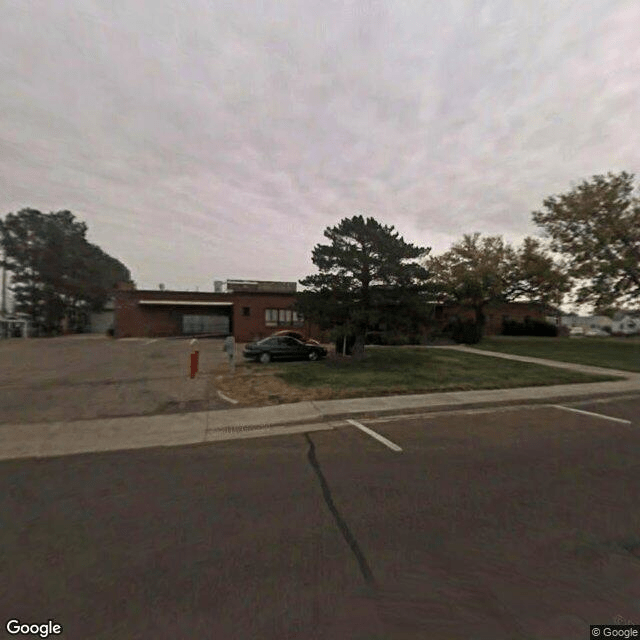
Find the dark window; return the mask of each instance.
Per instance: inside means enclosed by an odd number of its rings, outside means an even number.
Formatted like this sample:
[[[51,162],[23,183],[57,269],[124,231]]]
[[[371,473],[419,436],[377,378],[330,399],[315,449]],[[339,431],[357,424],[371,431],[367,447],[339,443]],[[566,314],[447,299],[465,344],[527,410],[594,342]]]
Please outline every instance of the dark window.
[[[265,309],[265,322],[266,326],[303,326],[304,322],[304,318],[301,313],[287,309]]]
[[[443,315],[444,309],[442,305],[438,305],[435,309],[435,319],[439,319],[438,320],[443,318]]]
[[[242,314],[243,312],[243,316],[250,316],[250,307],[243,307]]]

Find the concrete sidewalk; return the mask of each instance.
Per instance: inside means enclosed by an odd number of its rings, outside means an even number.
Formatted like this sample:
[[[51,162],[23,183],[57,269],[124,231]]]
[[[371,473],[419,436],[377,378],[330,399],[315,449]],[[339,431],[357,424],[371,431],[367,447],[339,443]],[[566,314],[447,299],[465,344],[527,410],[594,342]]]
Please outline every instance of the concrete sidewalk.
[[[583,365],[483,351],[467,347],[456,346],[448,348],[491,357],[498,357],[588,373],[619,375],[621,380],[594,383],[420,394],[304,402],[272,406],[176,414],[48,423],[0,424],[0,459],[53,456],[92,452],[194,444],[270,434],[274,435],[335,428],[346,418],[376,416],[490,406],[545,403],[567,400],[589,399],[611,395],[630,395],[640,393],[640,374]]]

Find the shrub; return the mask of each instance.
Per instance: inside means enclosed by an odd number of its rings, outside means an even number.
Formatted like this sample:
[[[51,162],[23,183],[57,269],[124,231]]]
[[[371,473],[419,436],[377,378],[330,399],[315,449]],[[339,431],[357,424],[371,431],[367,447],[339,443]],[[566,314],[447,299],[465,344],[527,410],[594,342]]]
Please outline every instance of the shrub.
[[[477,344],[482,339],[482,328],[473,321],[471,320],[465,320],[454,325],[452,329],[452,338],[456,343],[471,344]]]
[[[502,334],[509,336],[533,336],[558,337],[558,327],[552,324],[543,321],[531,320],[521,322],[505,320],[502,327]]]
[[[417,345],[422,344],[422,338],[421,334],[411,333],[383,332],[384,331],[371,331],[366,334],[365,344],[373,345],[398,346]]]

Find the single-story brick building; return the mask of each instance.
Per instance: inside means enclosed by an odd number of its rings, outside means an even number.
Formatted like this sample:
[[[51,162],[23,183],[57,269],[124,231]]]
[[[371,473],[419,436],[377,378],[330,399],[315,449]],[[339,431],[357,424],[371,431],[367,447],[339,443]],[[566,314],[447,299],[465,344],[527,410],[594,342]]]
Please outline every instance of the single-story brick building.
[[[283,329],[296,330],[311,338],[321,333],[294,310],[296,283],[243,281],[227,281],[226,291],[201,292],[156,290],[138,290],[127,284],[119,284],[114,295],[114,334],[116,338],[141,337],[194,336],[198,335],[219,336],[233,335],[238,342],[246,342],[266,336]]]
[[[484,331],[485,335],[501,335],[504,321],[513,321],[522,322],[526,320],[545,321],[558,326],[560,325],[560,312],[552,306],[537,303],[519,302],[508,302],[510,303],[490,304],[484,308],[485,320],[485,326]],[[469,308],[451,304],[452,305],[436,305],[435,310],[435,321],[442,327],[457,319],[462,320],[475,318],[473,310]]]

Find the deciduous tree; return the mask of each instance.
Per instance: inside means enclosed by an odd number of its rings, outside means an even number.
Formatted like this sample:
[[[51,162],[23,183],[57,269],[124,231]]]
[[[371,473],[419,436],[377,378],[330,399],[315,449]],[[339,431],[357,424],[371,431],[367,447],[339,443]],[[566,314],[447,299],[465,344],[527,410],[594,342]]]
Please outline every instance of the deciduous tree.
[[[461,241],[453,244],[449,251],[429,259],[427,265],[434,278],[439,293],[444,300],[468,307],[474,311],[476,328],[481,336],[485,323],[485,308],[490,303],[523,300],[534,302],[559,304],[569,287],[569,281],[562,269],[541,247],[539,241],[532,238],[526,238],[521,248],[515,249],[500,236],[483,236],[479,233],[464,235]]]
[[[81,311],[87,312],[102,306],[116,282],[130,280],[129,270],[120,262],[86,240],[87,225],[78,221],[70,211],[61,211],[44,214],[37,210],[26,208],[15,214],[10,212],[0,223],[0,239],[6,259],[7,268],[11,273],[11,287],[14,295],[16,310],[28,313],[34,323],[42,324],[49,330],[55,329],[65,315],[72,316]]]
[[[618,174],[596,175],[563,194],[549,197],[543,201],[543,209],[533,213],[533,219],[551,237],[551,248],[563,254],[567,261],[570,275],[581,283],[576,293],[576,302],[581,303],[591,303],[598,307],[640,302],[640,200],[634,192],[633,174],[622,172]]]

